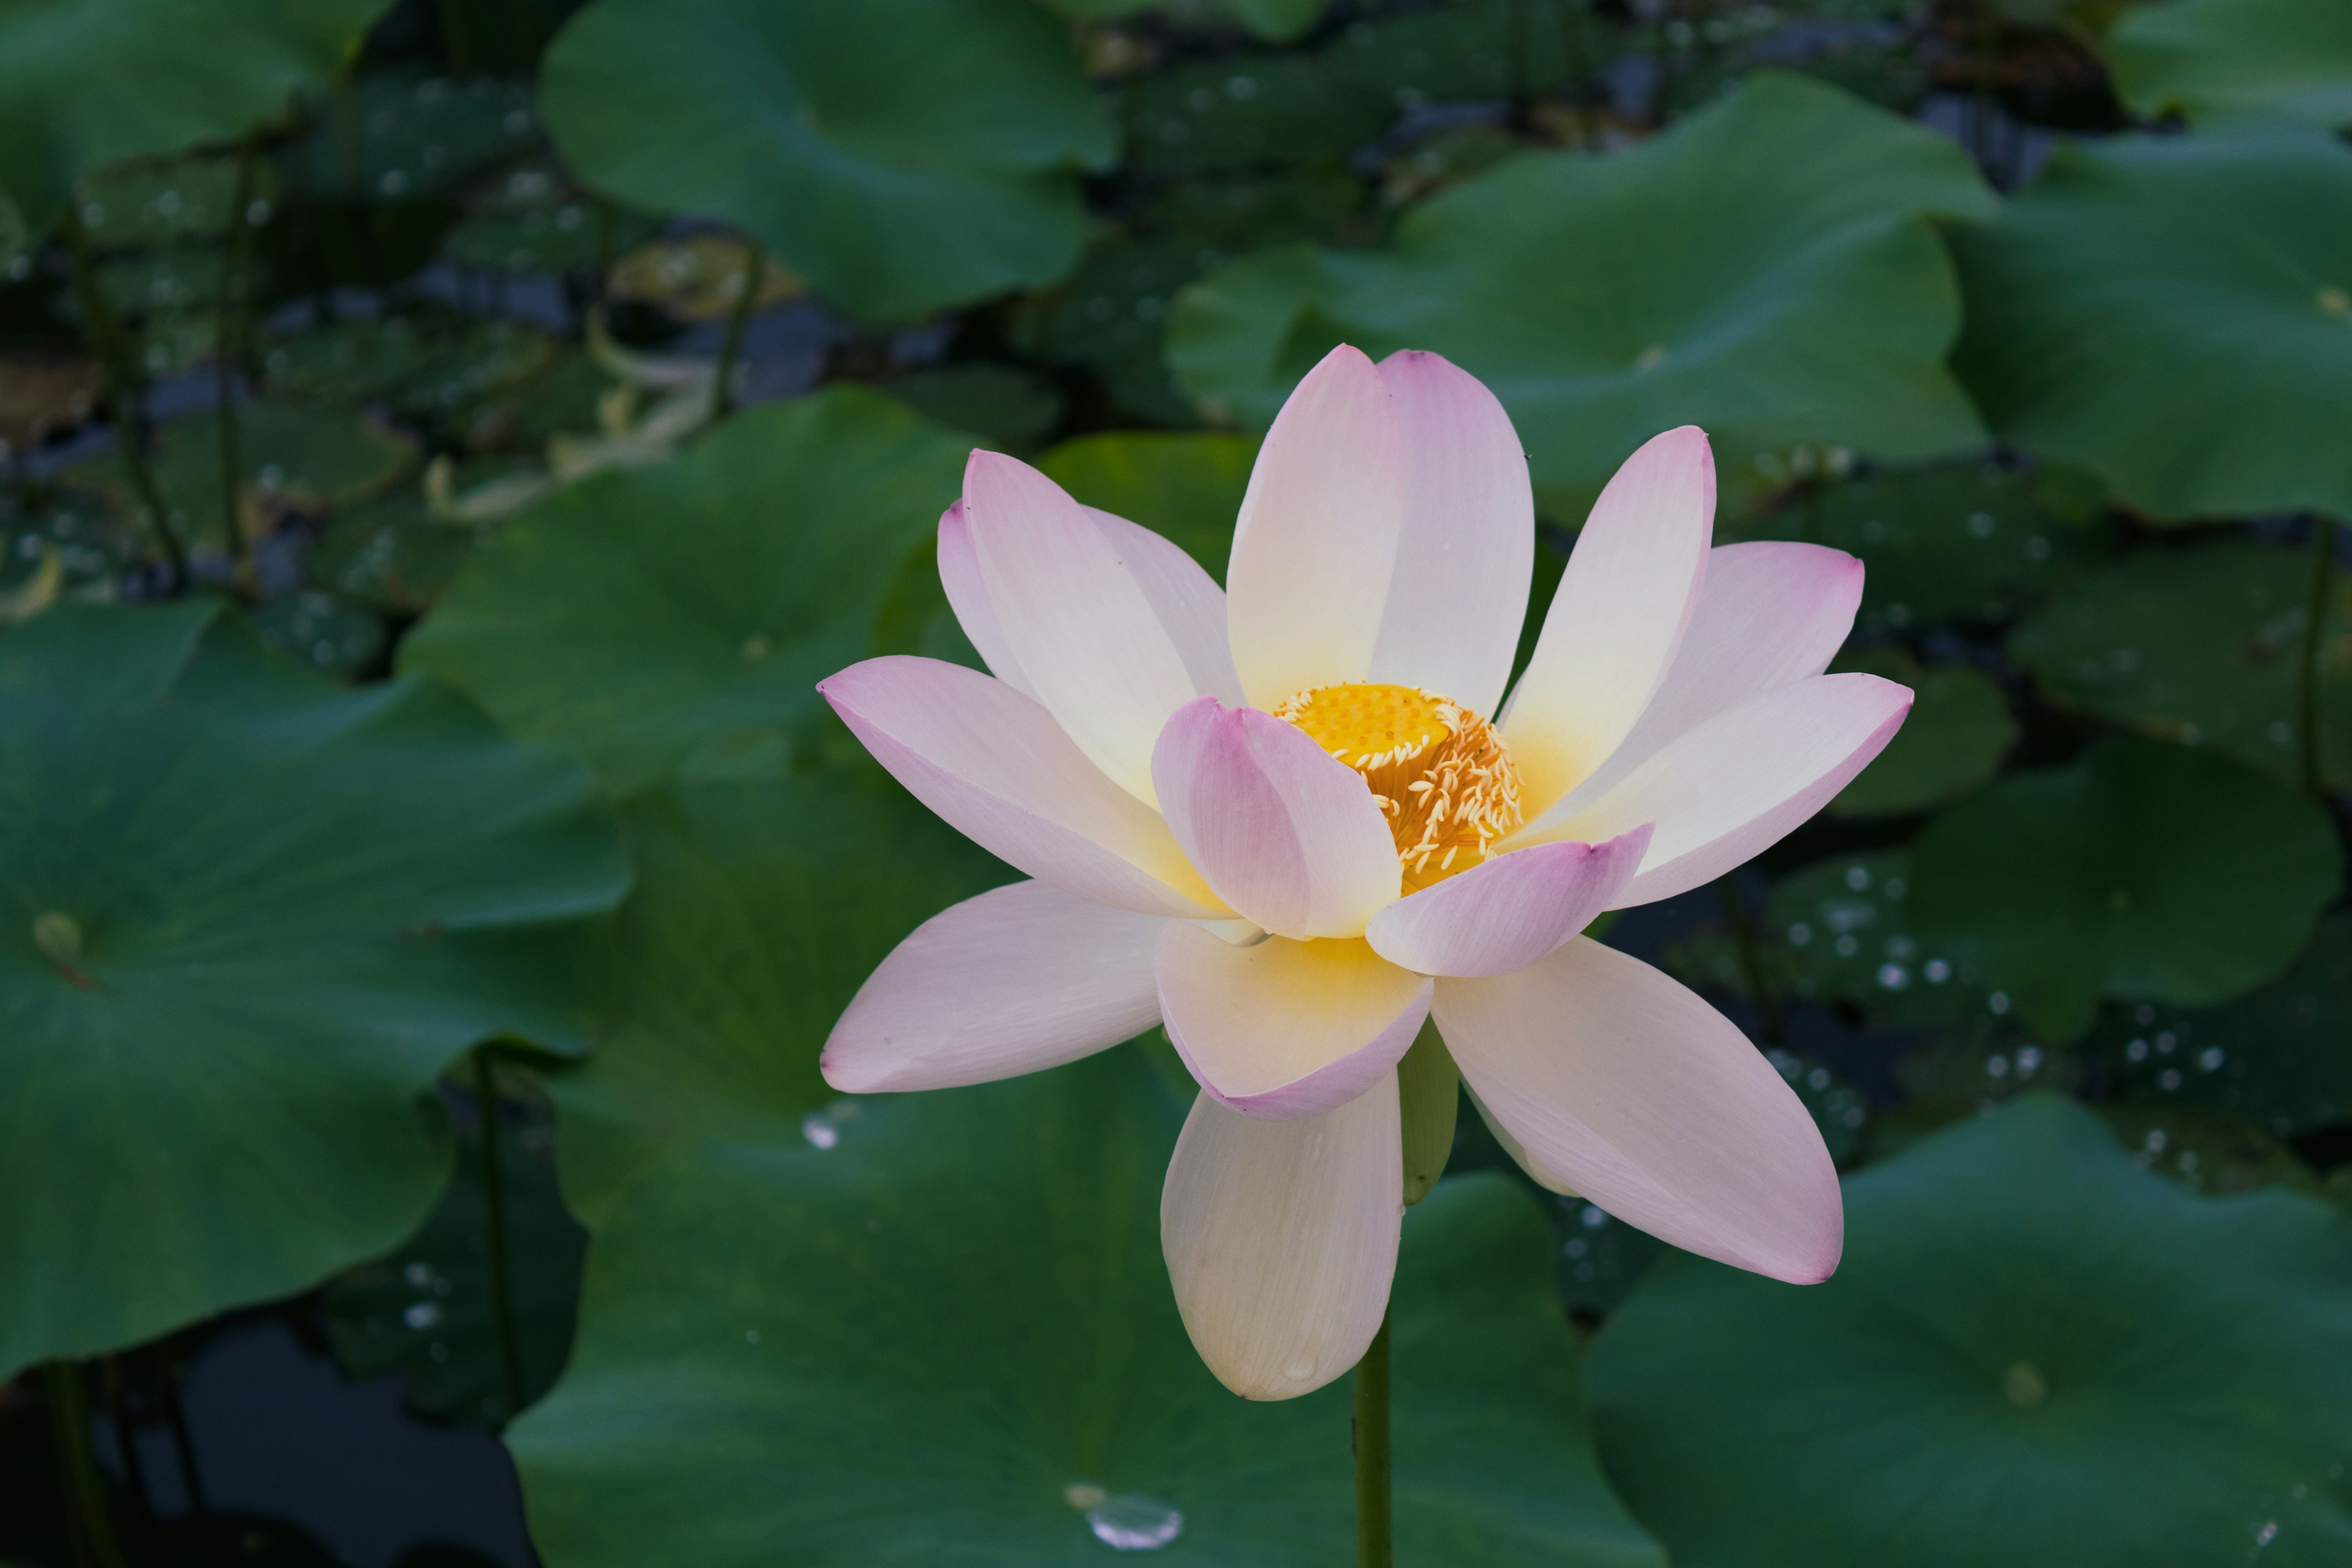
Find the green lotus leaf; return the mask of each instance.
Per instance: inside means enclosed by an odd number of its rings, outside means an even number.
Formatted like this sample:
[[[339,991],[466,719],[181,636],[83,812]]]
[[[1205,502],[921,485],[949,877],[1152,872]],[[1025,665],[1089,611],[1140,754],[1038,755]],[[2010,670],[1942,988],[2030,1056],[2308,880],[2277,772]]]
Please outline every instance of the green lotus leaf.
[[[1991,226],[1949,233],[1968,300],[1967,327],[1954,361],[1999,434],[2023,449],[2093,471],[2125,502],[2158,521],[2310,510],[2352,518],[2352,451],[2308,433],[2352,416],[2352,150],[2313,132],[2244,129],[2195,136],[2126,137],[2061,146],[2038,179]]]
[[[1946,618],[1997,624],[2035,607],[2071,584],[2109,549],[2108,530],[2059,510],[2046,498],[2047,475],[2029,476],[1996,465],[1971,462],[1921,469],[1892,470],[1809,488],[1790,504],[1750,524],[1723,531],[1737,537],[1802,540],[1841,549],[1864,560],[1867,570],[1857,628],[1869,633],[1900,633]]]
[[[478,1118],[454,1126],[455,1158],[447,1186],[426,1221],[392,1253],[339,1276],[322,1295],[326,1325],[338,1362],[350,1374],[365,1379],[395,1371],[404,1376],[410,1406],[437,1417],[496,1429],[512,1416],[490,1265],[491,1233]],[[551,1388],[570,1352],[577,1313],[585,1234],[566,1211],[558,1188],[551,1123],[518,1116],[511,1107],[500,1115],[496,1164],[510,1318],[525,1405]],[[470,1064],[460,1076],[469,1089],[477,1080]]]
[[[2278,980],[2242,998],[2212,1007],[2192,1009],[2146,1004],[2104,1016],[2095,1039],[2128,1092],[2152,1101],[2220,1107],[2284,1139],[2352,1120],[2352,1053],[2344,1049],[2343,1021],[2352,1015],[2352,916],[2339,913],[2325,919],[2294,965]]]
[[[480,1039],[511,1036],[567,1055],[587,1048],[601,1006],[602,913],[617,902],[628,879],[618,836],[583,769],[502,739],[477,711],[427,680],[340,691],[287,664],[207,605],[163,609],[53,608],[0,637],[0,1097],[9,1121],[0,1148],[1,1368],[118,1349],[222,1310],[289,1293],[391,1247],[415,1229],[442,1189],[449,1154],[440,1111],[424,1100],[445,1064]]]
[[[1999,685],[1986,676],[1966,666],[1942,665],[1926,668],[1898,647],[1882,647],[1838,662],[1839,669],[1869,672],[1912,687],[1916,703],[1890,744],[1829,805],[1833,816],[1873,816],[1900,815],[1943,804],[1979,786],[1991,777],[2020,734]]]
[[[896,318],[1059,279],[1076,263],[1087,222],[1076,172],[1109,163],[1113,133],[1078,66],[1065,27],[1028,0],[861,0],[857,5],[779,5],[751,0],[597,0],[576,16],[548,50],[541,82],[541,110],[559,149],[585,184],[646,211],[684,210],[715,216],[758,236],[778,259],[829,299],[862,317]]]
[[[2085,1109],[2045,1093],[1961,1124],[1846,1181],[1846,1253],[1837,1275],[1818,1287],[1795,1289],[1682,1254],[1663,1260],[1599,1334],[1586,1363],[1607,1469],[1682,1568],[1874,1568],[1895,1561],[1920,1568],[2059,1568],[2094,1563],[2329,1563],[2352,1552],[2344,1463],[2352,1387],[2352,1225],[2333,1205],[2284,1191],[2212,1199],[2188,1194],[2138,1167]]]
[[[311,548],[308,563],[314,581],[325,587],[382,610],[417,615],[428,609],[460,571],[475,544],[474,530],[434,518],[420,496],[395,495],[339,513]]]
[[[1183,546],[1212,576],[1223,583],[1230,553],[1234,527],[1255,458],[1256,443],[1247,437],[1216,433],[1113,432],[1076,437],[1056,447],[1041,459],[1041,468],[1081,502],[1135,521]]]
[[[958,494],[970,442],[867,389],[840,384],[805,398],[744,410],[668,464],[596,475],[537,504],[478,550],[434,614],[401,647],[404,667],[437,672],[478,700],[511,733],[551,741],[584,754],[616,795],[641,789],[700,748],[772,755],[778,769],[823,737],[815,682],[868,653],[877,615],[915,551]]]
[[[2301,783],[2300,683],[2312,586],[2312,552],[2233,538],[2175,550],[2144,550],[2092,578],[2010,634],[2008,649],[2054,702],[2158,737],[2219,750],[2291,784]],[[2323,774],[2336,788],[2352,784],[2352,582],[2340,573],[2333,578],[2318,662]]]
[[[2167,4],[2137,5],[2125,12],[2108,37],[2105,51],[2118,94],[2137,114],[2152,118],[2176,110],[2200,125],[2238,117],[2279,117],[2332,130],[2352,123],[2352,12],[2334,0],[2172,0]]]
[[[2074,764],[2011,775],[1931,821],[1911,852],[1915,917],[1922,942],[1948,954],[1957,968],[2009,994],[2024,1019],[2057,1039],[2081,1033],[2100,996],[2193,1005],[2217,1004],[2278,976],[2302,949],[2318,915],[2341,889],[2340,851],[2324,808],[2231,761],[2202,752],[2129,737],[2100,742]]]
[[[695,1568],[766,1561],[782,1540],[804,1564],[1083,1564],[1101,1561],[1106,1545],[1159,1545],[1167,1563],[1335,1565],[1353,1562],[1349,1388],[1343,1383],[1299,1400],[1263,1405],[1234,1398],[1201,1366],[1178,1320],[1160,1253],[1157,1207],[1183,1104],[1136,1053],[1122,1048],[1039,1078],[962,1090],[843,1102],[798,1146],[707,1146],[675,1156],[631,1193],[592,1243],[580,1340],[563,1382],[509,1431],[541,1551],[570,1568],[648,1560]],[[1584,1442],[1570,1338],[1550,1289],[1547,1233],[1535,1209],[1501,1177],[1445,1181],[1409,1217],[1394,1300],[1396,1518],[1401,1562],[1659,1565],[1659,1554],[1607,1493]]]
[[[1958,328],[1958,296],[1948,258],[1922,216],[1987,216],[1993,200],[1957,145],[1830,87],[1768,71],[1652,141],[1607,155],[1528,153],[1445,191],[1405,215],[1391,252],[1345,255],[1300,247],[1246,259],[1180,294],[1168,340],[1176,377],[1208,410],[1262,427],[1297,377],[1337,341],[1379,354],[1407,346],[1440,352],[1487,382],[1510,411],[1528,450],[1540,505],[1556,517],[1577,520],[1624,457],[1657,431],[1686,421],[1706,426],[1715,444],[1729,515],[1790,476],[1789,454],[1846,451],[1895,462],[1940,456],[1979,441],[1978,419],[1942,360]]]
[[[677,782],[634,799],[623,814],[637,883],[619,919],[615,967],[624,1006],[592,1063],[551,1077],[562,1116],[561,1169],[573,1212],[600,1226],[623,1192],[672,1147],[704,1141],[797,1141],[803,1118],[835,1097],[818,1073],[819,1054],[835,1021],[872,969],[916,926],[949,905],[1011,879],[1009,871],[918,804],[864,759],[772,780]]]
[[[483,77],[461,80],[412,68],[373,71],[351,83],[346,98],[287,153],[289,175],[310,194],[362,200],[411,200],[441,192],[488,162],[531,147],[538,129],[530,83]]]
[[[0,195],[13,201],[30,231],[43,233],[69,205],[78,178],[118,160],[177,153],[201,142],[231,141],[259,122],[285,115],[297,95],[322,90],[343,68],[368,26],[385,6],[381,0],[8,0],[0,5]]]

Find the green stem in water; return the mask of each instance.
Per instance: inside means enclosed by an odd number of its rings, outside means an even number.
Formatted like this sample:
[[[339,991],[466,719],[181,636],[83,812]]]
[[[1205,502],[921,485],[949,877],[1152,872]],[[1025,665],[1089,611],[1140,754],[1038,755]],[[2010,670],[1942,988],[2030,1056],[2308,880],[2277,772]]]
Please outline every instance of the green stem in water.
[[[2332,519],[2323,517],[2314,520],[2312,577],[2298,676],[2298,725],[2303,775],[2306,790],[2316,798],[2326,799],[2326,788],[2320,684],[2320,667],[2335,552],[2336,525]]]
[[[186,556],[168,521],[168,512],[147,459],[136,411],[142,384],[131,355],[128,337],[106,300],[98,277],[92,248],[78,213],[68,206],[61,229],[73,259],[75,289],[104,377],[106,396],[115,425],[118,446],[133,489],[148,515],[151,530],[171,572],[174,588],[188,581]]]
[[[524,1403],[524,1387],[519,1342],[511,1304],[509,1260],[499,1145],[499,1103],[494,1082],[491,1050],[485,1045],[473,1053],[479,1134],[480,1171],[486,1211],[488,1263],[492,1312],[498,1337],[509,1420],[520,1413]]]
[[[65,1489],[75,1510],[75,1559],[94,1568],[127,1568],[127,1560],[115,1533],[107,1505],[104,1485],[89,1444],[89,1410],[80,1366],[66,1360],[46,1365],[44,1376],[55,1444]]]
[[[743,341],[765,275],[764,255],[757,242],[747,238],[740,289],[728,321],[717,365],[712,408],[714,421],[725,417],[733,407],[732,380]]]
[[[225,526],[235,570],[235,584],[240,594],[249,595],[256,586],[250,547],[241,522],[242,462],[235,383],[247,300],[246,279],[251,252],[251,226],[247,214],[253,199],[257,157],[254,139],[249,133],[241,143],[216,313],[215,382],[216,416],[219,428]]]
[[[1385,1314],[1379,1331],[1353,1373],[1353,1447],[1356,1494],[1359,1568],[1392,1568],[1390,1361],[1391,1328]]]

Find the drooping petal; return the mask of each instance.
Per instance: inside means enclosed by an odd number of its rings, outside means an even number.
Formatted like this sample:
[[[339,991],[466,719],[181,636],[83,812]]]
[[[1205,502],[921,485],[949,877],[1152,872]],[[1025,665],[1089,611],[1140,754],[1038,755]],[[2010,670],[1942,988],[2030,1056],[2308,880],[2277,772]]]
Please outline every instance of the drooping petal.
[[[1602,766],[1546,813],[1557,819],[1598,798],[1641,763],[1701,722],[1766,692],[1822,672],[1848,636],[1863,592],[1864,563],[1843,552],[1799,542],[1757,541],[1718,546],[1710,552],[1699,599],[1669,674],[1633,729]]]
[[[1008,456],[974,450],[967,466],[963,501],[982,582],[1005,647],[1045,707],[1099,769],[1146,804],[1151,804],[1150,750],[1169,715],[1197,694],[1185,662],[1119,549],[1088,513],[1045,475]]]
[[[1586,807],[1505,841],[1513,847],[1533,839],[1597,841],[1649,822],[1656,825],[1641,868],[1612,901],[1612,908],[1657,901],[1713,879],[1756,856],[1814,814],[1877,755],[1900,725],[1913,700],[1910,689],[1864,673],[1812,676],[1757,697],[1696,727],[1659,751]]]
[[[1362,940],[1294,941],[1276,935],[1243,947],[1185,922],[1165,922],[1159,936],[1156,962],[1160,1014],[1172,1043],[1203,1089],[1237,1111],[1270,1120],[1318,1115],[1356,1099],[1404,1056],[1427,1014],[1432,983],[1386,962]]]
[[[1153,957],[1162,920],[1083,901],[1041,881],[1003,886],[954,906],[919,926],[869,976],[835,1026],[820,1061],[829,1085],[850,1093],[928,1089],[990,1081],[1061,1065],[1130,1037],[1158,1021]]]
[[[1293,938],[1360,936],[1372,914],[1397,896],[1402,877],[1390,828],[1362,778],[1292,725],[1252,709],[1227,710],[1205,696],[1185,706],[1169,721],[1154,753],[1154,773],[1168,826],[1209,888],[1232,910],[1268,931]]]
[[[1535,817],[1601,764],[1633,729],[1670,668],[1700,591],[1707,557],[1716,498],[1715,470],[1706,437],[1696,426],[1685,426],[1654,437],[1626,460],[1597,500],[1571,553],[1528,667],[1507,707],[1499,728],[1521,772],[1525,809]]]
[[[1211,575],[1179,545],[1152,531],[1109,512],[1090,507],[1083,509],[1117,549],[1182,660],[1196,691],[1237,706],[1243,702],[1239,679],[1234,669],[1227,632],[1225,595]]]
[[[1215,917],[1226,912],[1190,866],[1161,817],[1097,770],[1040,704],[982,673],[936,660],[894,655],[862,662],[821,682],[818,689],[877,760],[938,816],[1013,867],[1085,900],[1143,913],[1186,918]]]
[[[1492,716],[1502,697],[1515,655],[1529,592],[1535,536],[1531,488],[1525,452],[1506,411],[1486,385],[1433,353],[1401,350],[1377,367],[1394,400],[1405,453],[1404,512],[1396,565],[1368,679],[1439,692],[1484,716]]]
[[[1403,1215],[1402,1133],[1396,1076],[1390,1071],[1357,1100],[1318,1117],[1278,1122],[1244,1116],[1204,1092],[1197,1099],[1173,1152],[1160,1210],[1163,1247],[1181,1314],[1201,1359],[1229,1389],[1249,1399],[1284,1399],[1311,1392],[1349,1371],[1367,1350],[1385,1314]]]
[[[997,679],[1034,700],[1036,696],[1006,644],[980,574],[978,556],[961,499],[941,514],[937,536],[937,564],[945,595],[963,633]]]
[[[1484,976],[1506,973],[1527,965],[1559,946],[1603,911],[1639,867],[1652,833],[1646,824],[1599,844],[1560,842],[1511,851],[1390,904],[1371,918],[1366,938],[1379,955],[1405,969],[1430,975]]]
[[[1403,513],[1405,459],[1392,395],[1377,368],[1360,351],[1341,344],[1303,378],[1278,414],[1258,454],[1238,517],[1227,576],[1229,630],[1233,659],[1249,703],[1265,710],[1307,688],[1363,678],[1370,668],[1397,559]]]
[[[1687,1250],[1799,1284],[1819,1281],[1834,1270],[1843,1245],[1843,1212],[1836,1172],[1812,1119],[1790,1086],[1738,1028],[1690,991],[1639,961],[1580,937],[1529,967],[1503,977],[1441,980],[1433,1006],[1439,1030],[1479,1100],[1539,1165],[1612,1215]]]

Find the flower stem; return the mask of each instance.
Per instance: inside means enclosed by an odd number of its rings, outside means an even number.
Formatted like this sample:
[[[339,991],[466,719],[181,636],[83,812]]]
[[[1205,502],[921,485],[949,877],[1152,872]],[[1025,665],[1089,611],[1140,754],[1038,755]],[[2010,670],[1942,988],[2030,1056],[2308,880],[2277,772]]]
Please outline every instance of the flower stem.
[[[1392,1568],[1390,1360],[1391,1325],[1385,1313],[1381,1327],[1354,1372],[1353,1451],[1356,1486],[1359,1568]]]
[[[105,382],[105,391],[124,466],[169,569],[173,590],[184,587],[188,580],[187,558],[170,524],[168,511],[147,459],[138,411],[142,384],[125,331],[106,300],[98,274],[94,253],[79,213],[69,207],[60,226],[72,258],[76,290]]]
[[[2314,521],[2312,577],[2298,676],[2298,704],[2297,725],[2301,745],[2302,770],[2307,793],[2324,800],[2326,793],[2322,710],[2320,699],[2320,666],[2335,552],[2336,525],[2332,520],[2322,516]]]
[[[524,1386],[519,1342],[511,1305],[509,1274],[499,1144],[499,1104],[493,1079],[491,1051],[486,1045],[474,1052],[479,1137],[480,1172],[486,1209],[488,1264],[492,1312],[499,1342],[509,1421],[520,1414],[524,1404]]]
[[[236,382],[247,301],[252,226],[247,216],[254,197],[257,155],[253,136],[249,132],[240,145],[216,312],[215,397],[220,446],[224,513],[236,586],[240,594],[251,594],[255,587],[254,562],[241,517],[243,467],[240,447]]]
[[[713,393],[712,419],[724,418],[733,408],[732,381],[750,319],[764,278],[765,265],[763,251],[756,241],[746,238],[740,289],[728,321],[716,369],[716,382]]]
[[[97,1568],[127,1568],[127,1560],[116,1536],[107,1505],[103,1481],[90,1447],[90,1415],[80,1366],[63,1360],[51,1363],[43,1370],[54,1441],[64,1484],[75,1511],[75,1559]]]

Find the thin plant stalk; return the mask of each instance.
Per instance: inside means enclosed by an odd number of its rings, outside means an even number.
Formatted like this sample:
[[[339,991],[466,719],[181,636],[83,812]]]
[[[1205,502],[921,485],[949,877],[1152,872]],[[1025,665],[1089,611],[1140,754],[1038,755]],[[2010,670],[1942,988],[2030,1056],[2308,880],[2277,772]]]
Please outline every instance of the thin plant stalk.
[[[2321,662],[2336,543],[2335,521],[2322,516],[2314,520],[2312,575],[2298,676],[2298,732],[2301,742],[2301,762],[2305,789],[2316,798],[2326,798],[2322,705],[2320,699]]]
[[[106,300],[98,277],[90,241],[78,214],[69,207],[61,228],[73,260],[76,292],[99,358],[124,466],[176,587],[188,582],[187,557],[170,524],[167,510],[143,447],[137,411],[142,384],[131,357],[128,337]]]
[[[44,1368],[44,1379],[63,1486],[73,1510],[75,1560],[92,1568],[129,1568],[109,1512],[103,1482],[90,1444],[90,1415],[80,1367],[70,1361],[57,1361]]]
[[[1733,871],[1718,879],[1716,887],[1732,934],[1742,976],[1759,1009],[1767,1045],[1782,1043],[1784,1024],[1778,996],[1771,986],[1762,954],[1759,934]]]
[[[225,526],[227,532],[236,584],[240,592],[251,593],[255,583],[254,562],[242,522],[242,466],[236,380],[247,296],[247,276],[251,256],[250,223],[247,212],[253,199],[257,156],[254,140],[249,134],[240,145],[236,184],[216,310],[215,377],[216,418],[219,429]]]
[[[712,410],[713,421],[725,417],[733,408],[732,381],[750,319],[764,279],[765,263],[763,251],[755,240],[746,239],[740,289],[728,320],[715,372]]]
[[[486,1211],[488,1264],[492,1311],[498,1337],[509,1420],[520,1413],[525,1399],[520,1353],[511,1302],[509,1259],[499,1144],[499,1112],[490,1047],[481,1047],[473,1053],[479,1133],[480,1170]]]
[[[1353,1437],[1359,1568],[1392,1568],[1390,1319],[1384,1312],[1382,1324],[1353,1373]]]

